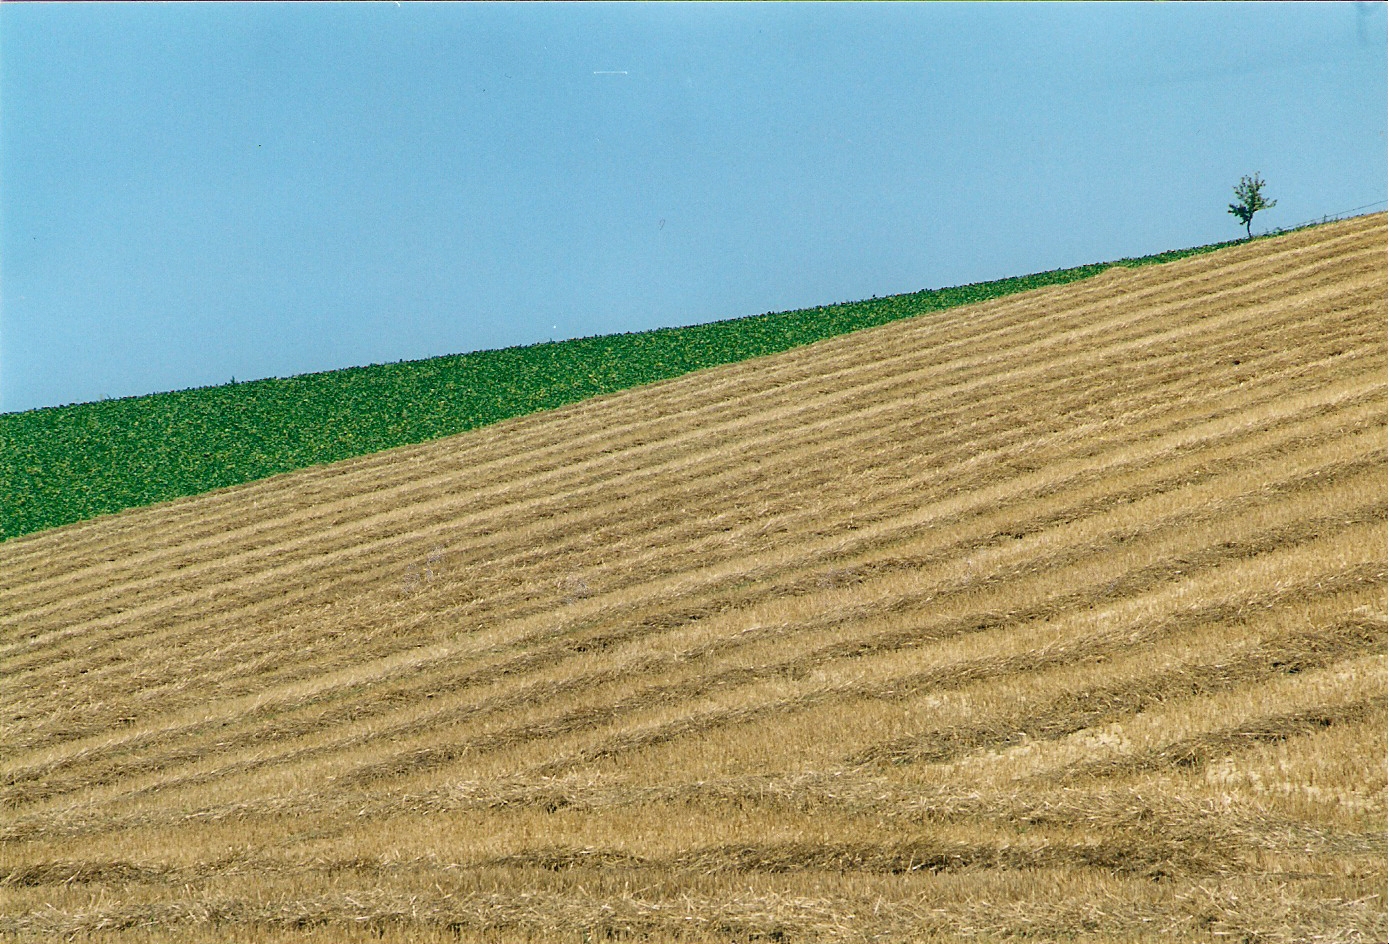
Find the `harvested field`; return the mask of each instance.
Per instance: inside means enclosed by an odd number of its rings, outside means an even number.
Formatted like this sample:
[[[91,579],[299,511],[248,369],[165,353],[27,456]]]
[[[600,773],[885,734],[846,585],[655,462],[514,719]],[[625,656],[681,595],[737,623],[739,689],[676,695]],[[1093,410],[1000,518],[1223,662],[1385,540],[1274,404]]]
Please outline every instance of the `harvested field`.
[[[1386,222],[1380,214],[892,324],[441,439],[0,543],[0,939],[122,941],[817,941],[1065,939],[1096,941],[1380,941],[1386,939]]]

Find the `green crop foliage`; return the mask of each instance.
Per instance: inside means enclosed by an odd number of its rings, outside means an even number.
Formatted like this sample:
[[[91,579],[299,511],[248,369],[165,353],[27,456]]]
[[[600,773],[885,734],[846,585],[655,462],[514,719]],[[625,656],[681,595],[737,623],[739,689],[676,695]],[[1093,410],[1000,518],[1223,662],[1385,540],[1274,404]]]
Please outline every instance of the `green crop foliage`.
[[[589,338],[35,410],[0,415],[0,540],[115,512],[474,429],[498,421],[710,367],[782,351],[844,333],[1045,286],[1074,282],[1116,265],[1134,266],[1165,262],[1231,245],[1219,244],[975,284],[684,327]]]

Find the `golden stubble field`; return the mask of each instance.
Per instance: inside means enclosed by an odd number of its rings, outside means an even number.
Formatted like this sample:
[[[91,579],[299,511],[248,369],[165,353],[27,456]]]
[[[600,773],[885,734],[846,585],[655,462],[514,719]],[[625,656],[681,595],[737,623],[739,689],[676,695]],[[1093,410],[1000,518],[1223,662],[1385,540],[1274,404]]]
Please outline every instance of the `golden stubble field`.
[[[436,441],[9,541],[0,546],[0,939],[112,941],[1105,941],[1353,941],[1386,939],[1386,225],[1382,214],[891,325]]]

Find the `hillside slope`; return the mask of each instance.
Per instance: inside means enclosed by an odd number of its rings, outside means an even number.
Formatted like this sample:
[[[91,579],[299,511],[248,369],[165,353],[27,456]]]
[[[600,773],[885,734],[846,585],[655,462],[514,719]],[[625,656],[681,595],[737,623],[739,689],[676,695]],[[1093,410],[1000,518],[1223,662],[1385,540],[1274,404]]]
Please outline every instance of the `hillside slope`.
[[[0,937],[111,940],[991,940],[1020,935],[1092,941],[1385,939],[1386,228],[1384,214],[910,320],[435,441],[7,541],[0,554]]]
[[[1096,275],[1115,265],[1139,268],[1213,251],[1228,243],[1209,245],[966,285],[644,332],[594,337],[86,403],[0,415],[0,541],[48,528],[444,436],[698,370],[780,352],[840,334],[1049,285],[1066,284]]]

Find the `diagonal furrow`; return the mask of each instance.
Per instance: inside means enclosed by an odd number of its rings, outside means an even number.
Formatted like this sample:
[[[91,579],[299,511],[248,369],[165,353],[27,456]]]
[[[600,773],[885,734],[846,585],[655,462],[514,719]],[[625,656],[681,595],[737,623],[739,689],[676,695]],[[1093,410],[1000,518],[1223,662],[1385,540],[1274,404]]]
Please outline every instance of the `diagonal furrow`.
[[[577,653],[606,648],[707,615],[744,607],[759,599],[791,597],[821,591],[823,573],[784,570],[778,589],[759,585],[729,596],[715,597],[671,621],[668,601],[644,616],[634,612],[626,624],[597,623],[600,635],[578,636],[571,633],[554,642],[532,641],[519,657],[462,675],[448,663],[437,664],[421,677],[418,667],[409,672],[410,686],[395,693],[381,689],[381,678],[336,692],[333,697],[355,714],[352,704],[369,690],[374,693],[377,712],[416,701],[430,688],[452,689],[493,682],[502,677],[548,667]],[[1080,504],[1065,501],[1052,510],[1030,495],[1033,518],[1016,520],[1007,509],[993,509],[992,520],[986,518],[973,532],[928,552],[883,557],[881,549],[872,561],[852,556],[839,562],[854,568],[856,581],[922,571],[1015,538],[1014,534],[1037,532],[1182,485],[1182,478],[1165,481],[1146,472],[1141,489],[1133,489],[1121,478],[1105,476],[1113,491]],[[1252,501],[1267,503],[1311,485],[1326,488],[1382,464],[1382,452],[1344,465],[1320,467],[1313,474],[1297,473],[1295,462],[1281,478],[1266,480],[1256,496],[1223,503],[1213,510],[1184,502],[1181,512],[1150,519],[1137,531],[1130,525],[1094,538],[1087,546],[1073,547],[1032,562],[1039,568],[1055,568],[1106,552],[1116,543],[1177,532],[1249,506]],[[916,598],[894,590],[895,605],[904,608],[920,607],[955,592],[971,592],[984,585],[972,577],[955,590],[929,584]],[[261,699],[261,707],[248,714],[238,710],[237,719],[242,724],[279,715],[281,709]],[[102,750],[128,752],[141,741],[129,736],[108,742]],[[339,725],[350,719],[339,714],[315,712],[310,727],[321,724]],[[843,616],[837,614],[802,625],[803,629],[832,625]],[[1199,455],[1187,458],[1209,476],[1216,469]],[[191,730],[221,729],[226,723],[213,718]],[[1229,544],[1221,553],[1252,552],[1256,548]],[[1275,469],[1287,461],[1274,459],[1279,453],[1260,452]],[[1247,476],[1250,471],[1238,465],[1223,474]],[[934,529],[949,524],[951,519],[933,518]],[[1302,447],[1321,454],[1321,446],[1314,441]],[[1021,574],[1001,573],[990,579],[1013,579]],[[172,738],[178,729],[165,729],[161,737]],[[1013,529],[1009,535],[999,535],[999,526]],[[227,732],[219,730],[219,743],[226,743]],[[865,617],[873,613],[859,606],[858,614]],[[600,611],[609,619],[613,614],[604,606]],[[286,737],[296,728],[286,725]],[[1110,592],[1123,588],[1116,583]]]
[[[1174,278],[1175,272],[1164,272],[1167,278],[1156,282],[1156,287],[1129,290],[1124,299],[1131,304],[1149,299],[1154,292],[1170,294],[1212,288],[1210,273],[1198,273],[1185,279]],[[975,349],[990,342],[986,333],[967,315],[947,316],[947,313],[934,314],[931,326],[934,334],[942,334],[947,324],[968,325],[968,330],[954,340],[945,342],[956,346],[948,349],[951,354],[964,353],[968,349]],[[1305,251],[1290,247],[1282,251],[1276,258],[1287,258],[1296,265],[1323,264],[1325,259],[1343,255],[1347,243],[1364,238],[1349,233],[1318,247],[1315,258],[1304,255]],[[758,373],[766,386],[785,384],[789,378],[783,377],[782,371],[803,375],[806,373],[803,365],[795,358],[781,358],[779,363],[785,365],[778,372],[774,361]],[[1016,305],[1002,309],[1006,312],[1018,310],[1008,325],[1016,330],[1019,327],[1035,331],[1037,304],[1024,307]],[[532,434],[532,439],[515,437],[518,455],[533,455],[539,448],[555,448],[553,439],[544,433]],[[1086,302],[1110,303],[1110,289],[1104,287],[1086,293],[1084,289],[1077,300],[1082,304]],[[205,515],[187,512],[179,520],[202,526],[207,537],[217,535],[221,529],[208,526]],[[399,464],[380,457],[357,460],[358,464],[391,468]],[[638,418],[621,412],[608,411],[608,417],[619,426]],[[336,469],[307,477],[308,482],[327,478],[330,481],[342,478]],[[610,444],[611,431],[589,434],[605,447]],[[177,528],[170,528],[169,535],[179,542],[186,542],[190,536]],[[109,549],[120,552],[121,546],[103,540],[103,553]],[[732,398],[724,398],[723,403],[713,406],[728,408],[728,405],[741,402]],[[91,530],[91,525],[72,529],[75,538],[85,530]],[[817,366],[824,367],[828,358],[817,359]],[[884,352],[884,344],[874,351],[875,356]],[[810,371],[812,377],[824,376],[823,372]],[[19,553],[13,556],[18,563],[25,555]],[[1039,298],[1046,298],[1046,289],[1037,294]],[[76,552],[70,559],[82,560]],[[982,310],[982,306],[972,306],[973,311]],[[1155,281],[1150,278],[1146,280],[1151,287]],[[1015,343],[1013,338],[1004,339],[1007,343]],[[538,425],[533,422],[512,425]],[[573,410],[582,410],[582,407],[569,408]],[[543,431],[543,423],[538,426]]]
[[[896,382],[901,382],[901,378],[894,378],[895,383]],[[892,374],[887,376],[892,377]],[[862,392],[859,394],[862,395]]]
[[[1025,711],[977,725],[958,725],[907,738],[882,742],[844,759],[851,766],[878,763],[941,763],[967,753],[1005,748],[1030,740],[1053,740],[1091,728],[1117,721],[1175,698],[1208,695],[1269,676],[1328,666],[1345,656],[1381,651],[1389,640],[1383,620],[1349,613],[1332,625],[1263,640],[1256,646],[1217,663],[1179,664],[1165,670],[1081,689],[1051,703],[1028,705]]]
[[[1182,484],[1185,478],[1154,479],[1149,471],[1141,488],[1127,487],[1124,479],[1097,470],[1112,489],[1104,498],[1094,497],[1079,505],[1065,502],[1046,513],[1033,494],[1027,499],[1033,508],[1031,519],[1007,520],[1006,526],[989,522],[1012,519],[1006,505],[981,522],[973,537],[966,536],[928,553],[867,560],[841,556],[840,562],[856,569],[855,580],[917,570],[997,544],[1001,537],[1012,540],[1011,535],[999,535],[999,526],[1013,528],[1013,533],[1036,533],[1054,525],[1095,513],[1103,508],[1130,503]],[[418,667],[409,673],[419,684],[394,696],[380,690],[381,678],[368,683],[377,694],[383,709],[418,697],[420,690],[443,685],[449,688],[463,681],[492,681],[500,675],[535,670],[578,652],[608,647],[669,626],[670,604],[667,600],[643,619],[640,611],[630,613],[628,624],[598,623],[599,635],[575,636],[572,632],[554,643],[542,643],[540,638],[530,641],[521,659],[459,678],[446,662],[420,678]],[[742,606],[770,592],[779,597],[817,591],[824,575],[813,570],[792,571],[780,581],[780,589],[757,585],[730,596],[712,598],[700,611],[688,611],[674,623],[678,624],[708,614]],[[1296,490],[1306,483],[1334,484],[1338,475],[1354,474],[1357,469],[1379,461],[1377,452],[1336,472],[1336,467],[1324,468],[1310,479],[1297,476],[1278,482],[1266,482],[1261,492],[1265,501]],[[1209,518],[1209,512],[1197,510],[1175,518],[1154,519],[1153,524],[1168,528],[1186,527]],[[1196,467],[1211,476],[1219,467],[1197,454],[1182,461],[1188,467]],[[337,692],[336,697],[349,703],[367,690],[362,683]],[[1124,530],[1107,540],[1134,540],[1154,531],[1150,528],[1139,532]],[[245,721],[274,710],[273,703],[263,703],[263,709],[241,719]],[[124,749],[135,745],[123,739],[113,742],[108,749]],[[953,520],[935,516],[931,527],[938,528]],[[1238,465],[1224,470],[1224,474],[1249,474]],[[1320,449],[1315,440],[1300,444],[1309,449]],[[1259,453],[1273,458],[1280,453],[1264,450]],[[326,715],[325,723],[343,720]],[[1227,512],[1239,506],[1226,505]],[[219,725],[214,719],[206,725]]]

